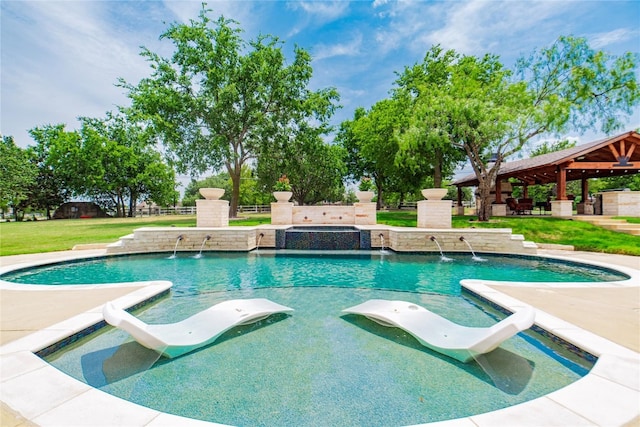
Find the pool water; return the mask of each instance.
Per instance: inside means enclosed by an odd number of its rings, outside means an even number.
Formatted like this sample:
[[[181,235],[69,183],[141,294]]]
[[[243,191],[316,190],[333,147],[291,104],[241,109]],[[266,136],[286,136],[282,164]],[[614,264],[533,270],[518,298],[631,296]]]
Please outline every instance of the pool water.
[[[331,286],[388,289],[459,295],[461,279],[475,279],[534,282],[595,282],[625,280],[629,277],[613,270],[577,263],[561,262],[556,260],[536,257],[499,256],[483,254],[486,262],[475,262],[469,254],[448,254],[453,262],[441,262],[439,255],[382,253],[375,251],[305,252],[260,250],[249,253],[207,253],[201,258],[194,257],[192,253],[178,253],[177,259],[168,259],[167,254],[124,256],[101,258],[87,261],[63,263],[11,272],[0,276],[4,280],[17,283],[55,285],[122,282],[152,280],[171,280],[174,284],[174,292],[179,295],[226,290],[280,286]]]
[[[290,315],[277,314],[257,323],[232,329],[211,345],[176,359],[166,359],[132,341],[127,333],[108,327],[45,358],[48,362],[70,375],[104,391],[145,406],[178,415],[237,426],[398,426],[457,418],[495,410],[537,398],[572,383],[586,374],[592,365],[530,332],[509,339],[498,349],[466,365],[421,346],[413,337],[398,328],[387,328],[362,317],[343,314],[341,310],[372,298],[399,299],[419,304],[455,322],[469,326],[490,326],[504,317],[460,292],[460,278],[481,278],[499,280],[575,281],[620,280],[614,272],[595,268],[576,273],[576,266],[546,260],[488,256],[486,262],[479,263],[458,255],[449,263],[440,262],[438,257],[398,254],[295,254],[253,253],[245,254],[208,254],[199,260],[187,256],[166,260],[167,254],[123,257],[60,265],[6,275],[2,279],[30,283],[86,283],[88,277],[97,282],[166,279],[175,283],[171,296],[134,314],[150,324],[176,322],[224,300],[239,298],[267,298],[296,310]]]

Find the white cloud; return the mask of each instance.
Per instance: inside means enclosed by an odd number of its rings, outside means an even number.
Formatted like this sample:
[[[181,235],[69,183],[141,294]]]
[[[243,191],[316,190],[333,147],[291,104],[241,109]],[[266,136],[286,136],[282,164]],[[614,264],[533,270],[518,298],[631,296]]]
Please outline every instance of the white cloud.
[[[543,36],[551,32],[554,38],[561,34],[554,29],[549,32],[549,26],[559,25],[561,22],[554,22],[554,18],[563,15],[562,20],[566,19],[566,10],[574,6],[567,2],[559,2],[543,1],[522,3],[510,1],[484,1],[456,2],[446,13],[445,20],[441,28],[423,36],[422,40],[430,44],[439,44],[448,49],[454,49],[461,53],[477,55],[492,52],[498,45],[530,46],[527,39]]]
[[[589,36],[590,46],[594,49],[601,49],[614,44],[635,39],[637,42],[640,38],[640,32],[636,27],[635,29],[619,28],[608,32],[593,34]]]
[[[250,33],[254,32],[259,16],[255,9],[259,6],[259,2],[237,1],[224,1],[214,0],[206,2],[205,9],[210,10],[209,16],[215,19],[221,15],[228,19],[232,19],[239,22],[242,28],[246,31]],[[190,20],[197,20],[202,8],[202,0],[169,0],[163,2],[165,8],[172,12],[180,23],[189,23]]]
[[[292,11],[303,11],[303,14],[288,33],[286,37],[292,37],[306,30],[310,27],[316,28],[340,18],[344,16],[349,10],[349,1],[289,1],[286,6]]]
[[[355,56],[360,54],[362,43],[362,34],[357,33],[352,40],[346,43],[338,43],[330,45],[324,44],[317,44],[312,50],[314,53],[312,58],[316,61],[339,56]]]
[[[71,8],[67,2],[12,2],[3,5],[2,94],[3,134],[12,134],[21,145],[31,143],[26,130],[43,124],[41,117],[46,115],[48,123],[66,123],[73,128],[76,117],[85,115],[100,116],[117,104],[121,104],[127,100],[114,85],[119,76],[129,77],[139,75],[146,66],[138,54],[138,43],[131,44],[114,35],[104,21],[108,13],[103,2],[73,2]],[[9,107],[11,120],[7,121],[4,117]]]
[[[567,12],[576,6],[570,2],[540,1],[530,2],[477,0],[460,2],[414,2],[410,1],[388,4],[388,10],[380,15],[388,18],[388,24],[377,31],[375,39],[383,53],[402,48],[418,53],[425,53],[432,45],[439,44],[446,49],[453,49],[461,53],[473,55],[480,55],[498,50],[517,50],[527,45],[527,54],[532,40],[553,36],[543,40],[544,44],[554,40],[566,26]],[[506,45],[513,49],[505,49]]]
[[[316,18],[320,19],[325,22],[334,20],[344,15],[349,8],[349,2],[345,1],[296,1],[294,2],[288,3],[293,10],[302,10]]]
[[[375,8],[381,7],[387,4],[393,0],[374,0],[372,7]]]

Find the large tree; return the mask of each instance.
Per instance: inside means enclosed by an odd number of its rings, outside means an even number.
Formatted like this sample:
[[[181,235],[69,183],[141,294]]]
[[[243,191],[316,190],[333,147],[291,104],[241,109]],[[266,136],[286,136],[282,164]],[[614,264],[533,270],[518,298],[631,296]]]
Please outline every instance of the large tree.
[[[128,216],[135,216],[135,207],[140,200],[149,200],[161,205],[168,205],[175,197],[175,171],[163,161],[162,157],[151,144],[152,136],[149,130],[125,115],[108,113],[105,119],[89,118],[81,118],[81,158],[86,168],[86,177],[92,186],[84,188],[84,193],[96,199],[106,201],[108,205],[116,207],[117,216],[123,216],[128,209]]]
[[[398,161],[397,157],[399,150],[398,134],[402,131],[404,124],[404,113],[403,106],[395,99],[385,99],[376,103],[368,110],[359,107],[355,112],[353,120],[349,120],[342,123],[337,139],[347,153],[347,165],[352,178],[357,180],[366,176],[373,178],[377,192],[377,209],[381,208],[384,197],[385,191],[398,191],[402,193],[415,190],[424,180],[424,175],[420,173],[415,173],[414,164],[410,162]]]
[[[488,220],[490,215],[490,193],[495,184],[498,171],[505,158],[517,152],[530,140],[546,134],[561,134],[571,129],[581,131],[592,128],[607,132],[619,129],[624,122],[624,114],[629,114],[638,103],[640,95],[636,74],[637,66],[637,55],[631,54],[615,57],[604,52],[592,50],[583,38],[561,37],[551,46],[534,53],[529,58],[519,60],[515,73],[505,68],[495,56],[489,55],[479,58],[446,52],[437,52],[436,59],[444,55],[454,55],[445,70],[446,79],[439,84],[429,84],[426,89],[431,93],[430,102],[422,106],[426,117],[430,117],[436,133],[449,140],[450,144],[464,150],[479,182],[478,190],[480,201],[479,220]]]
[[[333,102],[339,97],[334,89],[310,91],[308,86],[312,73],[310,54],[296,46],[292,63],[287,65],[280,40],[270,36],[262,36],[248,43],[243,40],[237,22],[220,17],[213,22],[208,15],[210,11],[203,8],[197,20],[192,20],[187,24],[172,24],[160,37],[173,43],[175,50],[171,58],[165,58],[144,48],[142,54],[151,63],[152,75],[135,86],[120,81],[128,89],[134,109],[147,117],[181,171],[189,171],[194,175],[225,167],[232,180],[230,215],[236,216],[239,197],[242,166],[260,152],[260,147],[296,130],[301,122],[315,120],[322,124],[330,117],[334,108]]]
[[[450,77],[450,66],[459,58],[453,50],[445,51],[437,44],[429,50],[422,62],[406,68],[396,81],[397,87],[393,92],[394,99],[404,107],[407,123],[398,135],[399,151],[396,160],[409,167],[413,175],[420,176],[432,175],[434,188],[442,187],[444,179],[451,177],[456,166],[465,159],[465,152],[451,144],[446,132],[448,121],[447,115],[440,112],[439,103],[443,101],[438,98],[440,92],[433,89],[447,84]]]
[[[271,190],[274,184],[281,175],[286,175],[292,187],[293,199],[299,204],[313,204],[323,201],[338,201],[342,199],[344,192],[343,178],[346,174],[346,168],[343,149],[339,146],[326,143],[321,137],[322,130],[302,124],[295,133],[291,133],[288,138],[277,141],[264,148],[258,159],[257,168],[257,175],[264,188]]]
[[[80,131],[66,131],[64,125],[48,125],[34,128],[30,132],[37,142],[38,151],[46,154],[46,159],[42,161],[55,177],[57,184],[65,191],[76,196],[91,198],[104,207],[116,209],[117,216],[124,216],[127,208],[131,217],[135,212],[135,206],[139,200],[149,200],[161,204],[167,204],[175,198],[175,171],[163,161],[162,157],[150,143],[150,132],[125,115],[108,113],[106,118],[80,118],[82,125]]]
[[[5,210],[9,207],[13,208],[17,220],[20,216],[18,210],[20,203],[28,198],[28,191],[35,181],[37,174],[37,170],[30,160],[29,153],[15,144],[13,137],[9,136],[2,136],[0,143],[0,184],[0,207],[3,217]]]
[[[51,219],[51,211],[62,204],[69,199],[72,193],[65,185],[63,174],[58,170],[53,167],[49,160],[49,147],[46,142],[49,140],[49,132],[56,132],[56,128],[51,126],[41,127],[30,131],[32,138],[36,141],[36,145],[28,148],[30,155],[30,160],[37,169],[38,173],[35,182],[30,186],[28,198],[23,203],[35,209],[41,209],[45,211],[48,219]]]

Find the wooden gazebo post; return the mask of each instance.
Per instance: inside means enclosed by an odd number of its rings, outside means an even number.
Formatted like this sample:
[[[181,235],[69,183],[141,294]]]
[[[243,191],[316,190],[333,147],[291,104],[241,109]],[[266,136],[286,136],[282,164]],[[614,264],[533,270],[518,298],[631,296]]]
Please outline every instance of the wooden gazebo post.
[[[571,217],[573,214],[572,209],[573,203],[571,200],[567,200],[566,193],[566,168],[563,164],[557,167],[556,186],[557,193],[556,200],[551,201],[552,209],[552,216],[567,217]]]

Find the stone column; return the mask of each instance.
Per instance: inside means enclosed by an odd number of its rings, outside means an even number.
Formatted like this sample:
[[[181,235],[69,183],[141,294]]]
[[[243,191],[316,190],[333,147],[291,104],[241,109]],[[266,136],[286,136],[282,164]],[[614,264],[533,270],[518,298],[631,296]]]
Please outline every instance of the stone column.
[[[640,217],[640,191],[617,191],[613,192],[602,192],[602,198],[603,202],[602,211],[603,215]]]
[[[577,213],[583,215],[593,215],[594,213],[593,205],[591,202],[587,200],[586,202],[582,202],[577,204]]]
[[[417,219],[417,228],[427,228],[448,229],[452,228],[452,205],[451,200],[422,200],[417,203],[418,214]]]
[[[359,203],[354,203],[354,223],[357,225],[373,225],[377,224],[376,207],[376,203],[369,202],[369,203]]]
[[[227,227],[229,224],[229,202],[225,200],[220,200],[198,199],[196,201],[197,215],[197,227]]]
[[[290,202],[275,202],[271,204],[271,224],[276,225],[289,225],[293,223],[293,209],[294,203]]]
[[[552,212],[552,216],[563,217],[571,217],[573,214],[572,210],[573,206],[573,200],[551,200]]]
[[[507,205],[502,203],[494,203],[496,204],[492,204],[492,216],[507,216]]]

